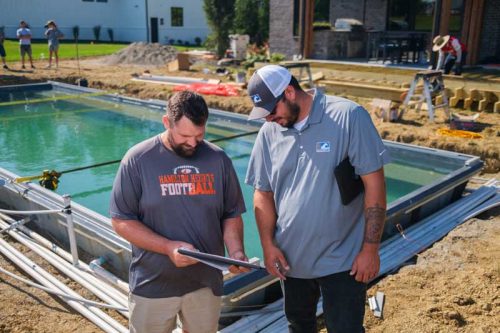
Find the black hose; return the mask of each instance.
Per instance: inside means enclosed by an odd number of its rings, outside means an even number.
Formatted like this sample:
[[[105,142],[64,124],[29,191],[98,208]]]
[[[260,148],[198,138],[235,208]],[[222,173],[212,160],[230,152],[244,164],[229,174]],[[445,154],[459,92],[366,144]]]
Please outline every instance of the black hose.
[[[59,172],[61,175],[64,174],[79,171],[96,167],[104,166],[121,162],[121,158],[117,160],[109,161],[82,167],[71,169],[66,170]],[[254,131],[248,132],[238,134],[236,135],[215,139],[209,142],[214,143],[221,142],[230,140],[242,137],[253,135],[258,133],[258,130]]]

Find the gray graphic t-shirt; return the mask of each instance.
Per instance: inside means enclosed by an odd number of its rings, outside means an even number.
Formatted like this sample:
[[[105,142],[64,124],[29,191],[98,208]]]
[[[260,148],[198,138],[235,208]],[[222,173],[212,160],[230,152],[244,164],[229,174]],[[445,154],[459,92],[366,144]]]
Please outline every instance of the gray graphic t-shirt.
[[[157,233],[173,240],[188,242],[201,251],[224,256],[222,223],[225,219],[239,216],[246,211],[239,183],[231,161],[225,153],[218,147],[205,141],[198,148],[194,156],[187,158],[180,157],[165,147],[158,135],[131,148],[123,158],[115,180],[111,195],[110,210],[111,217],[124,220],[138,220]],[[203,287],[210,287],[216,295],[222,295],[222,275],[220,271],[200,263],[182,268],[175,267],[168,256],[147,251],[132,245],[132,259],[130,267],[129,281],[131,292],[142,297],[157,298],[180,296]]]
[[[55,46],[59,45],[59,38],[61,38],[64,36],[63,35],[59,29],[55,28],[50,28],[46,30],[45,34],[48,40],[48,43],[49,47],[51,45]]]

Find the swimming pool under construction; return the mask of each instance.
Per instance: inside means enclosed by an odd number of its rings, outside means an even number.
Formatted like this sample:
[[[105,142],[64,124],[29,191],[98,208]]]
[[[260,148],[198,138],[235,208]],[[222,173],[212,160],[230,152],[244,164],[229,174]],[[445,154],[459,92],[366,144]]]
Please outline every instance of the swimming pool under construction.
[[[0,87],[0,181],[0,209],[28,211],[37,210],[62,210],[66,206],[62,194],[71,195],[72,218],[76,246],[89,265],[92,259],[102,258],[98,262],[126,284],[131,253],[128,243],[113,232],[108,214],[109,195],[120,159],[131,146],[162,131],[161,117],[165,110],[165,102],[153,100],[145,101],[106,93],[102,91],[52,82],[38,84]],[[390,151],[393,162],[385,167],[388,206],[387,221],[383,236],[384,242],[390,242],[394,235],[431,215],[462,197],[467,181],[481,170],[483,162],[477,157],[445,151],[386,141],[386,146]],[[245,227],[245,247],[249,257],[262,258],[262,253],[253,214],[252,189],[243,182],[252,146],[262,122],[247,121],[245,116],[217,110],[210,110],[206,139],[214,142],[225,150],[232,160],[241,184],[248,212],[243,215]],[[260,304],[275,296],[276,288],[268,288],[276,281],[261,270],[226,279],[224,289],[224,311],[238,311],[239,305]],[[66,249],[70,249],[67,214],[60,212],[53,214],[29,214],[29,221],[25,225]],[[36,180],[16,184],[13,180],[19,177],[40,175],[45,170],[54,170],[62,174],[58,188],[54,191],[41,187]],[[4,220],[19,221],[21,216],[14,214]],[[77,169],[92,165],[100,165],[91,168]]]

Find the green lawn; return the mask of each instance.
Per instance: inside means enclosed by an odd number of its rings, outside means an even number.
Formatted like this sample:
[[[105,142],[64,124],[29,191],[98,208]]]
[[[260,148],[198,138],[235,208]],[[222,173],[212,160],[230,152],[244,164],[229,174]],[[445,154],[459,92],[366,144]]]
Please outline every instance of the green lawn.
[[[80,42],[78,45],[79,56],[82,57],[106,55],[114,53],[127,46],[129,44],[113,44],[101,43],[91,44],[88,42]],[[19,41],[6,40],[4,43],[7,55],[6,60],[10,62],[18,61],[20,60],[19,47]],[[32,51],[33,59],[38,60],[44,58],[48,58],[48,46],[47,42],[32,42]],[[60,59],[69,59],[76,58],[76,49],[74,43],[60,43],[59,54]]]
[[[116,52],[129,45],[130,44],[120,44],[96,43],[92,44],[89,42],[79,42],[78,46],[79,56],[82,57],[108,55]],[[19,41],[5,40],[4,45],[7,55],[6,60],[9,62],[15,62],[20,61],[19,46]],[[35,41],[37,42],[32,42],[32,54],[34,60],[39,60],[43,58],[48,59],[48,46],[47,42]],[[75,43],[60,43],[59,54],[59,59],[72,59],[76,58],[76,52]],[[197,49],[205,49],[201,46],[183,46],[173,45],[179,51],[187,51]]]

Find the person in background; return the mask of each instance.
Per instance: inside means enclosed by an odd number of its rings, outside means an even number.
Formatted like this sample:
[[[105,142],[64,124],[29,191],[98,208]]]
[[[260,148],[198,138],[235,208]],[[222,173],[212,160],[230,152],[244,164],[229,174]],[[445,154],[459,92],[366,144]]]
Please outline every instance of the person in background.
[[[291,333],[317,333],[316,311],[319,298],[322,293],[325,322],[329,333],[362,333],[366,298],[366,283],[377,276],[380,267],[379,246],[384,227],[386,208],[386,196],[383,166],[389,162],[389,155],[367,111],[358,104],[343,98],[325,95],[318,90],[304,91],[285,67],[269,65],[256,70],[248,84],[248,93],[254,105],[248,120],[265,118],[265,122],[260,130],[251,154],[245,182],[254,187],[254,209],[264,255],[265,265],[269,273],[284,281],[284,306]],[[344,194],[334,170],[348,160],[364,184],[364,192],[358,191],[350,200],[343,200]],[[340,178],[343,185],[348,178]]]
[[[58,29],[56,23],[51,20],[46,23],[45,28],[46,28],[45,35],[48,40],[49,54],[49,63],[48,68],[51,68],[53,55],[54,55],[56,64],[56,68],[58,68],[58,58],[59,40],[64,37],[60,30]]]
[[[4,46],[3,46],[5,38],[4,31],[3,29],[0,29],[0,56],[2,60],[3,65],[3,69],[9,70],[7,69],[9,69],[6,63],[6,52]]]
[[[454,67],[454,75],[461,75],[462,71],[462,65],[465,61],[467,53],[466,45],[461,42],[456,38],[448,35],[444,36],[437,35],[433,40],[433,46],[432,50],[439,53],[438,61],[436,67],[437,70],[442,70],[444,65],[444,74],[449,74],[452,68]]]
[[[25,55],[27,54],[29,58],[32,70],[36,67],[33,64],[31,44],[32,35],[28,25],[25,21],[21,21],[20,26],[16,34],[19,40],[20,44],[20,52],[22,63],[22,69],[25,69]]]
[[[170,332],[175,328],[177,315],[184,330],[190,333],[213,333],[217,331],[223,283],[221,271],[182,255],[177,251],[181,247],[224,256],[224,243],[231,258],[248,261],[243,246],[243,225],[241,214],[246,211],[240,186],[231,161],[221,148],[204,140],[205,130],[208,117],[208,108],[203,98],[194,92],[184,91],[176,94],[167,101],[167,113],[163,117],[164,132],[140,143],[129,150],[122,160],[111,192],[110,213],[113,227],[118,234],[131,243],[132,257],[129,276],[130,290],[129,302],[130,316],[129,326],[130,332],[149,333]],[[231,265],[230,272],[239,273],[249,270]]]

